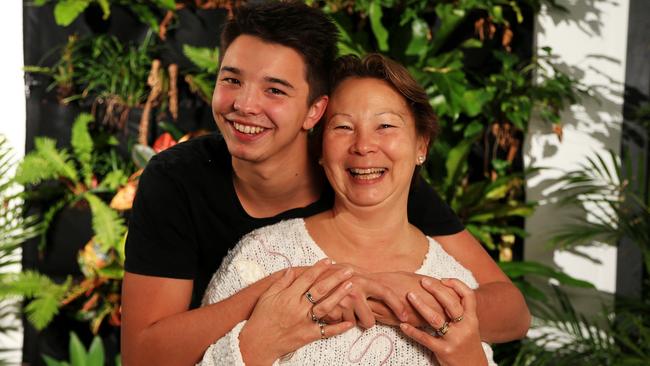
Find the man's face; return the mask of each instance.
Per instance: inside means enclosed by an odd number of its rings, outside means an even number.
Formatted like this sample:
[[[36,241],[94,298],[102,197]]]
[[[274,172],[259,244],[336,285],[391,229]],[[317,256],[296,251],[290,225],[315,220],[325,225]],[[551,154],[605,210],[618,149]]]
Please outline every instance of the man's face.
[[[320,113],[316,116],[307,104],[309,89],[306,79],[306,66],[300,54],[291,48],[277,44],[265,42],[255,36],[241,35],[234,40],[227,49],[222,60],[212,101],[213,115],[233,157],[251,162],[262,162],[281,153],[296,153],[293,149],[300,145],[299,138],[306,138],[306,132],[320,119]]]

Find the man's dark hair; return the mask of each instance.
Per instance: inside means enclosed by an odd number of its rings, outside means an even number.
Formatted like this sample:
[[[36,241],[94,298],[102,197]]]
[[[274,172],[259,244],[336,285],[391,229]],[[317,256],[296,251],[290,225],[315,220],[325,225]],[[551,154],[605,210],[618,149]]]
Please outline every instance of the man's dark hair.
[[[302,56],[306,66],[306,80],[309,86],[308,104],[312,103],[319,97],[329,93],[329,73],[337,53],[338,32],[336,27],[328,16],[319,9],[310,7],[303,3],[294,1],[286,2],[274,2],[240,6],[234,10],[234,15],[226,24],[221,35],[221,55],[223,55],[232,42],[240,35],[249,35],[257,37],[267,42],[279,44],[294,49]]]

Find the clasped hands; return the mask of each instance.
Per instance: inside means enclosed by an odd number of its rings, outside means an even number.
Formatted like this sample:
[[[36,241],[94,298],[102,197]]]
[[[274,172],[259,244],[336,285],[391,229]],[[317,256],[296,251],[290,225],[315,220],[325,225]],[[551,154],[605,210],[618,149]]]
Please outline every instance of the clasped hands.
[[[270,364],[275,360],[286,355],[311,342],[343,333],[356,325],[365,328],[373,327],[377,322],[395,326],[400,325],[404,333],[433,351],[441,365],[457,364],[458,358],[454,357],[459,349],[474,350],[468,354],[482,355],[473,291],[459,280],[438,280],[407,272],[369,273],[351,265],[343,264],[332,264],[328,259],[317,262],[313,267],[287,269],[281,276],[260,298],[254,310],[239,336],[240,348],[245,364],[262,365]],[[417,328],[427,326],[447,332],[449,321],[459,322],[454,325],[454,337],[443,340],[444,337],[437,338]],[[305,295],[308,291],[311,296],[311,302]]]

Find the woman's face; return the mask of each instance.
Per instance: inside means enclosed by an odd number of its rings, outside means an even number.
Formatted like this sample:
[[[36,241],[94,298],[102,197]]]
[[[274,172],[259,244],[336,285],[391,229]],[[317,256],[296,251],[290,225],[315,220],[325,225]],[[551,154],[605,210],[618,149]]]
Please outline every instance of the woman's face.
[[[323,148],[321,161],[328,179],[337,195],[337,200],[355,206],[366,207],[393,202],[406,203],[411,180],[416,165],[417,157],[426,155],[427,140],[417,135],[413,115],[404,97],[384,81],[372,78],[359,78],[353,77],[345,80],[337,87],[332,95],[327,109],[323,133]]]

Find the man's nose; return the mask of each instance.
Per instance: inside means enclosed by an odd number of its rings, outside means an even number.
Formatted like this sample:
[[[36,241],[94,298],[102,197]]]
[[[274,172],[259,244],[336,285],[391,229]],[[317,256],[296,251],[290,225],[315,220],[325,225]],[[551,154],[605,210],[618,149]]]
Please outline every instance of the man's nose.
[[[257,114],[260,112],[259,101],[259,97],[254,89],[250,86],[246,86],[241,88],[239,92],[234,99],[233,108],[241,113],[246,114]]]

